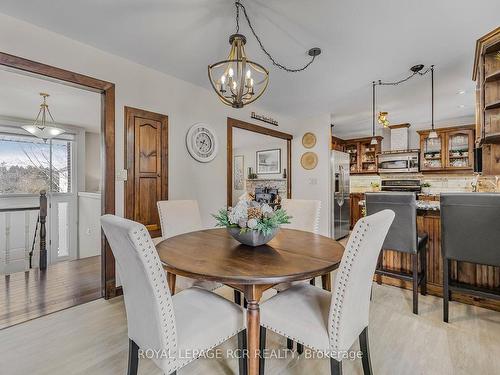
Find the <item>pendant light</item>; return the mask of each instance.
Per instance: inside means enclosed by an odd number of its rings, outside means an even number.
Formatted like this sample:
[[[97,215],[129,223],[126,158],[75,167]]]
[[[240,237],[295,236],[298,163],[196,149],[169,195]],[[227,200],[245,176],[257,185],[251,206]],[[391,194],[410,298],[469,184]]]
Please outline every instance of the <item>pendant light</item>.
[[[375,136],[375,107],[376,83],[374,80],[372,83],[372,138],[370,142],[371,145],[377,145],[378,143],[378,141],[376,137]]]
[[[208,76],[212,87],[222,102],[234,108],[240,108],[255,101],[262,96],[269,84],[269,71],[262,65],[248,58],[245,51],[246,37],[239,33],[239,21],[240,9],[242,10],[247,23],[250,30],[257,41],[260,48],[275,66],[287,72],[300,72],[308,68],[321,52],[321,48],[312,48],[307,52],[311,58],[309,62],[300,68],[289,68],[277,62],[273,56],[266,50],[261,40],[257,35],[249,18],[245,6],[238,0],[234,2],[236,10],[236,33],[229,36],[229,43],[231,47],[228,57],[224,60],[215,63],[208,66]]]
[[[434,65],[431,65],[430,69],[431,73],[431,130],[428,136],[429,139],[437,139],[438,135],[434,127]]]
[[[50,111],[47,103],[47,99],[50,95],[46,93],[40,93],[40,95],[43,99],[37,116],[33,124],[34,125],[28,125],[22,126],[23,129],[37,137],[42,139],[46,142],[47,140],[55,137],[65,132],[64,130],[56,127],[46,125],[47,117],[47,113],[52,123],[55,122]]]

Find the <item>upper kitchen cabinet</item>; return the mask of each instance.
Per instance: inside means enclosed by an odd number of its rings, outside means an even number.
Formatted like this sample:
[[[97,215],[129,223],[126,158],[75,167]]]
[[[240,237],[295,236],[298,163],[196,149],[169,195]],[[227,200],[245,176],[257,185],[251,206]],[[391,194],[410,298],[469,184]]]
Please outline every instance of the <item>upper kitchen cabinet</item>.
[[[474,125],[463,126],[437,129],[438,138],[430,139],[429,136],[430,130],[418,131],[420,138],[420,167],[421,171],[448,171],[455,170],[459,171],[468,170],[472,170],[474,165]]]
[[[344,140],[341,139],[332,135],[331,138],[331,149],[334,150],[344,152],[345,150],[345,144]]]
[[[443,147],[444,143],[444,133],[438,133],[438,138],[428,138],[430,130],[426,131],[419,132],[420,136],[420,168],[422,171],[443,170],[445,164],[444,159]]]
[[[482,147],[482,169],[483,175],[496,175],[500,174],[500,27],[499,27],[479,39],[476,43],[476,47],[473,74],[473,78],[476,82],[476,144]]]
[[[344,149],[349,155],[350,159],[350,170],[351,174],[373,174],[378,172],[377,167],[377,156],[381,151],[381,144],[383,137],[377,136],[378,143],[375,145],[371,144],[372,137],[345,140]]]
[[[500,27],[480,38],[476,43],[475,59],[474,63],[473,78],[476,82],[476,141],[478,144],[489,143],[500,143]]]

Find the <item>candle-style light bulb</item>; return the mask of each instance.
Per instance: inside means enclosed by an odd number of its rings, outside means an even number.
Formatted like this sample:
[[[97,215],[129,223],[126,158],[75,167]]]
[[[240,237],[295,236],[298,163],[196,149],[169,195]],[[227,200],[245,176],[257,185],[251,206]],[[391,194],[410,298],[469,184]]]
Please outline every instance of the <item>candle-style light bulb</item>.
[[[249,68],[246,73],[246,78],[249,79],[251,78],[251,71]]]
[[[236,90],[237,86],[237,82],[235,81],[234,80],[232,84],[233,90]]]
[[[232,78],[234,74],[234,72],[232,68],[229,68],[228,72],[228,76]]]
[[[254,86],[254,82],[253,78],[250,78],[250,87],[253,87]]]
[[[222,85],[224,85],[226,80],[226,77],[224,73],[221,77],[220,82],[221,80]]]

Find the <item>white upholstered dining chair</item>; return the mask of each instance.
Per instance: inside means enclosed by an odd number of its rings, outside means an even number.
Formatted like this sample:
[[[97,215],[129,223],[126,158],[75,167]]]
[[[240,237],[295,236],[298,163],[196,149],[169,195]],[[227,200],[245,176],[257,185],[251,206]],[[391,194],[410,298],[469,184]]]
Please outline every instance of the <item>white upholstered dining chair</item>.
[[[323,354],[330,357],[332,375],[342,374],[342,355],[346,355],[358,336],[362,353],[362,362],[365,375],[372,373],[369,354],[368,339],[368,331],[370,296],[372,282],[378,258],[381,248],[395,215],[392,210],[385,210],[361,219],[357,222],[349,239],[335,280],[333,293],[304,283],[296,285],[278,294],[261,304],[261,351],[265,346],[266,329],[269,329]],[[261,375],[265,364],[261,358]]]
[[[155,240],[155,245],[165,239],[182,234],[195,231],[202,230],[203,228],[201,217],[197,201],[195,200],[167,200],[165,201],[158,201],[157,204],[159,214],[162,237]],[[212,291],[223,285],[212,281],[198,280],[178,275],[176,278],[176,289],[186,289],[193,286],[197,286]]]
[[[292,217],[289,224],[284,224],[280,226],[283,228],[300,230],[318,234],[319,229],[319,225],[321,206],[321,201],[317,200],[285,199],[281,200],[281,208],[286,211],[288,215]],[[282,283],[275,286],[274,289],[281,292],[287,289],[293,285],[296,285],[304,282],[298,281],[291,283]],[[287,338],[287,348],[291,350],[293,347],[293,341]],[[297,351],[302,354],[303,348],[300,344],[297,344]],[[315,285],[315,279],[310,280],[311,285]]]
[[[280,226],[283,228],[292,229],[305,231],[317,234],[319,231],[319,225],[321,205],[321,201],[317,200],[284,199],[281,202],[281,208],[286,211],[289,216],[291,216],[290,224],[284,224]],[[295,282],[293,283],[283,283],[274,287],[277,291],[282,291],[293,285],[301,282]],[[311,282],[314,286],[314,278]]]
[[[246,341],[244,312],[241,307],[209,291],[199,288],[189,288],[171,297],[169,286],[157,252],[148,231],[142,224],[112,215],[104,215],[101,219],[102,226],[115,258],[122,283],[127,317],[129,344],[129,352],[128,375],[137,375],[140,348],[148,358],[151,354],[156,365],[166,374],[173,374],[208,350],[220,344],[236,334],[243,349]],[[240,374],[244,366],[244,359],[240,360]]]
[[[314,233],[318,233],[319,229],[319,225],[321,205],[321,201],[317,200],[286,199],[285,199],[281,200],[281,208],[287,212],[292,218],[290,224],[283,224],[281,228],[295,229]]]

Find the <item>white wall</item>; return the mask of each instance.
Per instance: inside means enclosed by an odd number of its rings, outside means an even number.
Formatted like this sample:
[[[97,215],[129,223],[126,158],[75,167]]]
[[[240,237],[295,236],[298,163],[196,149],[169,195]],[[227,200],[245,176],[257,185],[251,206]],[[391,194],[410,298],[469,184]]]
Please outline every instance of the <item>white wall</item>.
[[[321,201],[320,234],[329,235],[329,207],[330,171],[329,167],[330,157],[330,114],[323,115],[295,122],[294,127],[294,138],[292,144],[292,194],[294,198],[301,199],[316,199]],[[314,151],[318,156],[318,163],[316,168],[312,170],[306,170],[301,167],[300,163],[300,159],[303,153],[309,151]],[[304,148],[302,144],[302,136],[307,132],[312,132],[316,135],[317,141],[316,145],[311,149]]]
[[[99,221],[101,214],[101,195],[97,193],[84,193],[78,193],[78,203],[79,207],[78,214],[79,219],[78,224],[78,229],[79,233],[78,238],[78,252],[77,256],[79,259],[94,256],[101,255],[101,230]]]
[[[169,199],[198,199],[205,226],[210,226],[214,223],[210,215],[226,204],[226,120],[228,116],[249,121],[251,111],[261,112],[256,106],[235,110],[221,104],[215,94],[207,90],[127,60],[11,17],[0,14],[0,49],[4,52],[52,65],[112,82],[116,84],[116,168],[122,170],[124,163],[124,124],[123,106],[131,106],[165,114],[169,116]],[[215,128],[220,143],[219,154],[211,163],[205,164],[196,162],[188,155],[185,145],[185,136],[189,127],[196,122],[207,122]],[[123,182],[117,181],[116,188],[116,202],[117,214],[123,215],[124,187]],[[285,116],[273,113],[265,113],[279,120],[280,124],[279,130],[290,132],[295,123]],[[292,189],[304,191],[297,179]],[[201,61],[199,69],[206,69],[205,62]]]
[[[100,191],[100,176],[101,172],[100,155],[100,134],[96,133],[86,132],[85,135],[85,191],[90,192],[95,192]]]

